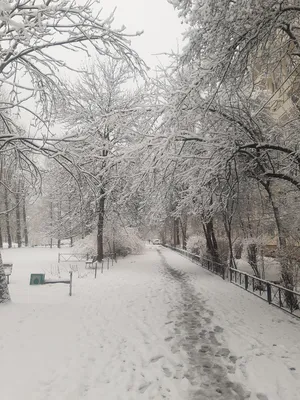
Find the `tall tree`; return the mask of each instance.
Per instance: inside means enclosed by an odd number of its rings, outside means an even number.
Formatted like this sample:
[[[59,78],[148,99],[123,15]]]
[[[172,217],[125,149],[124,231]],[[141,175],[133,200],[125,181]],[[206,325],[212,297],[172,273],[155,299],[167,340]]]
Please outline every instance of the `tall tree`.
[[[114,156],[121,148],[126,147],[135,130],[136,120],[140,117],[142,96],[140,91],[133,92],[128,89],[128,85],[133,79],[132,71],[125,62],[110,60],[102,61],[98,58],[91,66],[87,67],[86,71],[75,84],[70,84],[68,102],[63,114],[62,119],[67,127],[73,130],[75,134],[86,135],[88,139],[85,146],[80,150],[82,158],[89,167],[96,179],[97,192],[95,193],[86,186],[84,190],[91,193],[87,201],[93,199],[95,213],[97,217],[97,258],[100,262],[103,258],[103,251],[105,212],[112,181],[111,177],[115,169],[113,162]]]
[[[50,156],[71,173],[74,170],[82,172],[70,154],[61,146],[62,140],[46,137],[51,125],[53,113],[56,108],[56,100],[62,93],[61,80],[59,76],[60,70],[65,67],[72,69],[72,62],[63,62],[56,57],[52,50],[62,48],[67,51],[80,50],[86,54],[92,49],[101,55],[115,56],[126,61],[134,68],[142,71],[142,63],[137,55],[130,47],[127,40],[128,36],[123,30],[116,30],[112,29],[113,15],[101,20],[98,1],[89,1],[80,6],[69,0],[44,0],[39,7],[34,0],[24,1],[15,0],[11,2],[6,1],[2,8],[0,30],[1,41],[6,45],[0,49],[0,83],[2,91],[8,93],[7,97],[1,96],[1,115],[0,156],[9,151],[14,151],[14,155],[21,168],[30,172],[36,185],[40,177],[39,166],[27,155],[36,154]],[[35,133],[31,136],[18,126],[15,119],[10,116],[9,109],[15,113],[19,110],[30,112],[34,119],[46,127],[45,135]],[[1,260],[0,261],[0,302],[7,300],[7,288]],[[25,75],[29,76],[27,84],[23,83]],[[33,97],[37,102],[27,102]]]

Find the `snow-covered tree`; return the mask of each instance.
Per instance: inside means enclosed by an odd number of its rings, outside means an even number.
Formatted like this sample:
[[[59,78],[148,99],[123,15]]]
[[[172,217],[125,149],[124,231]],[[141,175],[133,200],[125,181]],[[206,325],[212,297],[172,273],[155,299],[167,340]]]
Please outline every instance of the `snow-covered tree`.
[[[98,59],[89,66],[77,82],[69,84],[69,91],[68,100],[61,116],[62,121],[67,130],[72,132],[79,137],[85,137],[85,145],[80,147],[81,163],[94,179],[93,191],[87,186],[80,189],[91,194],[86,197],[86,201],[94,203],[95,224],[97,220],[97,256],[99,261],[103,259],[104,224],[106,209],[109,205],[109,196],[111,196],[118,181],[118,167],[114,160],[116,155],[125,147],[129,145],[137,134],[137,125],[142,111],[141,104],[144,93],[140,90],[130,90],[128,85],[133,85],[133,74],[127,63],[109,59],[102,61]]]
[[[63,94],[60,76],[60,72],[64,68],[74,69],[72,63],[57,57],[56,50],[60,48],[67,52],[81,51],[86,54],[94,51],[101,55],[112,56],[126,62],[140,71],[142,63],[137,55],[130,47],[128,40],[129,36],[123,29],[119,30],[112,29],[113,15],[101,19],[98,1],[89,1],[81,5],[69,0],[47,0],[38,2],[32,0],[28,1],[1,1],[0,34],[2,46],[0,52],[1,118],[0,149],[0,157],[7,151],[15,150],[18,159],[26,166],[26,170],[30,171],[34,179],[39,178],[39,164],[27,155],[40,154],[53,158],[64,168],[75,175],[78,171],[82,172],[73,158],[61,144],[66,143],[67,139],[57,139],[49,137],[49,131],[56,106],[56,100]],[[20,110],[30,113],[36,123],[40,123],[46,129],[30,135],[16,123],[16,116]],[[7,300],[7,290],[2,263],[0,261],[0,303]],[[75,168],[77,172],[71,172]]]

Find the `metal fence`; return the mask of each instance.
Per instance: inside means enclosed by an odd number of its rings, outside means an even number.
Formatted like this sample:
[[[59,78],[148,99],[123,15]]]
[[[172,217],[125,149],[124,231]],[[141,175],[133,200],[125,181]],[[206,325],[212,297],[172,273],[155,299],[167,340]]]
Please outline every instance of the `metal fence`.
[[[226,266],[223,264],[219,263],[207,258],[194,254],[180,248],[176,248],[165,244],[164,246],[169,248],[179,253],[187,258],[193,262],[213,273],[225,279],[226,270]]]
[[[230,282],[240,287],[273,305],[282,309],[299,318],[300,318],[300,312],[299,308],[300,304],[300,293],[294,291],[289,289],[273,283],[248,274],[242,271],[236,269],[230,268]]]
[[[86,253],[58,253],[58,262],[72,262],[76,261],[80,262],[81,261],[85,261],[89,259],[89,255]]]
[[[234,268],[229,268],[229,281],[234,284],[242,288],[269,303],[289,313],[298,318],[300,318],[300,293],[297,292],[263,279],[253,276]],[[189,252],[180,248],[176,248],[165,244],[164,246],[173,250],[184,256],[193,262],[221,277],[224,279],[226,278],[226,265],[214,262],[211,260]]]

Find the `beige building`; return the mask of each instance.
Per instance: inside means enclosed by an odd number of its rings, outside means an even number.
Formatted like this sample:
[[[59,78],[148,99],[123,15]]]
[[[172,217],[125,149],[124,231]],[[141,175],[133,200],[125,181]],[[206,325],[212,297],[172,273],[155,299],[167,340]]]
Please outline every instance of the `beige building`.
[[[295,113],[299,116],[300,108],[300,65],[294,63],[290,56],[285,52],[282,56],[282,58],[276,62],[269,62],[265,60],[262,62],[257,61],[254,73],[254,81],[264,90],[268,91],[269,100],[267,106],[276,120],[280,120],[281,122],[285,122],[295,117]]]

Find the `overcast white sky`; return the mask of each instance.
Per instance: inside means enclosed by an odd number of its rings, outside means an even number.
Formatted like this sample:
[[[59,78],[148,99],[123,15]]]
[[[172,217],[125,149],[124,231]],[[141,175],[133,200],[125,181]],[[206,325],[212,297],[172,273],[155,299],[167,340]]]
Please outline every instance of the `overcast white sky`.
[[[115,27],[125,25],[128,32],[132,33],[143,30],[143,36],[132,39],[132,46],[152,69],[158,62],[156,54],[169,52],[172,50],[176,51],[178,46],[180,47],[182,43],[182,33],[184,28],[173,7],[167,0],[102,0],[103,8],[103,14],[107,15],[107,13],[115,7],[117,7],[115,14]],[[163,57],[159,57],[162,62]]]
[[[162,55],[164,53],[169,53],[173,50],[175,52],[182,47],[182,34],[185,28],[178,17],[176,11],[170,3],[166,0],[102,0],[100,4],[103,9],[101,16],[103,19],[109,16],[115,8],[115,19],[113,25],[114,28],[126,27],[126,33],[130,33],[134,34],[138,31],[144,31],[143,35],[131,38],[131,44],[148,66],[153,69],[160,63],[167,64],[168,60],[167,57]],[[86,57],[84,52],[81,53],[67,52],[63,49],[55,49],[55,56],[68,62],[68,64],[75,68],[80,68]],[[67,77],[72,79],[71,76],[77,77],[77,74],[70,71],[61,71],[63,79]],[[23,113],[22,121],[26,126],[30,124],[31,116]],[[86,0],[76,0],[80,4],[84,4]]]
[[[100,5],[102,11],[99,17],[104,20],[115,10],[113,28],[117,29],[126,26],[125,33],[132,34],[143,31],[142,35],[131,38],[131,45],[151,69],[160,63],[167,64],[168,58],[164,53],[176,52],[182,48],[182,35],[186,26],[182,24],[177,14],[177,12],[167,0],[100,0]],[[53,54],[57,57],[66,61],[75,68],[79,68],[87,58],[84,52],[67,52],[62,48],[60,49],[56,48]],[[87,0],[76,0],[77,4],[84,5]],[[95,12],[99,11],[99,6]],[[69,71],[66,76],[70,76]]]

